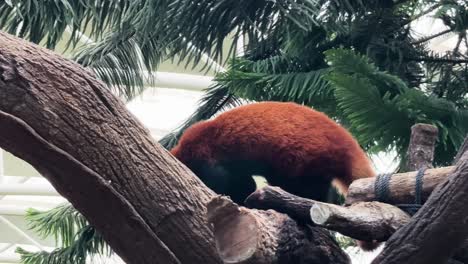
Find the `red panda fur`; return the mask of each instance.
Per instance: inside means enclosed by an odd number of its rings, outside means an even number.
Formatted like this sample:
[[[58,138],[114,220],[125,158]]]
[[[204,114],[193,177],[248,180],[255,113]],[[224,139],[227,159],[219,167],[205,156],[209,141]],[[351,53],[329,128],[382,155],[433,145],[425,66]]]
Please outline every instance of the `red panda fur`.
[[[199,122],[187,129],[171,152],[177,158],[194,172],[209,187],[220,193],[236,198],[235,202],[242,203],[246,196],[255,190],[255,185],[251,176],[255,174],[264,176],[269,184],[278,186],[296,195],[317,200],[323,200],[328,187],[332,181],[342,194],[346,195],[348,187],[352,181],[366,177],[372,177],[376,175],[367,156],[350,133],[323,113],[295,103],[271,102],[259,102],[238,107],[225,112],[211,120]],[[263,173],[248,169],[253,164],[263,164]]]
[[[275,171],[284,177],[290,179],[305,177],[312,171],[320,171],[326,176],[332,177],[340,191],[345,194],[350,183],[356,179],[376,176],[367,156],[349,132],[322,113],[307,107],[293,103],[273,102],[261,102],[241,106],[225,112],[214,119],[197,123],[186,130],[176,147],[170,152],[183,163],[193,160],[205,160],[209,163],[215,163],[222,160],[246,159],[263,161],[272,165]]]

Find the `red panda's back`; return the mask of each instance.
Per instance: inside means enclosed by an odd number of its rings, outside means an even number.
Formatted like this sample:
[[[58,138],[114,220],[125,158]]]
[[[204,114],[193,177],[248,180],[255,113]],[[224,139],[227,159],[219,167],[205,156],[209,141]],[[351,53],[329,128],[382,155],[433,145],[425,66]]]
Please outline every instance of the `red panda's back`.
[[[260,102],[246,105],[230,110],[209,121],[202,122],[188,129],[182,138],[179,144],[197,144],[196,151],[191,147],[192,155],[205,156],[209,158],[232,160],[236,159],[243,160],[256,160],[271,164],[279,170],[283,169],[291,176],[300,175],[305,171],[320,164],[326,171],[329,166],[342,165],[347,162],[353,167],[353,177],[370,177],[373,172],[365,154],[361,149],[350,133],[322,113],[294,103],[272,102]],[[343,179],[346,183],[349,179]]]

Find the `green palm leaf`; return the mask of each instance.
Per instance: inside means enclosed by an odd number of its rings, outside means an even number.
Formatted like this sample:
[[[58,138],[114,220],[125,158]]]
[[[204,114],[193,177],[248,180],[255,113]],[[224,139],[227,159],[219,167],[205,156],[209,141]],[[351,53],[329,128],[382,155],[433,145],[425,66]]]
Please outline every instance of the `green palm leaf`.
[[[51,236],[54,238],[59,247],[51,252],[44,251],[34,252],[30,252],[21,248],[17,248],[16,252],[20,254],[22,263],[31,264],[60,264],[64,263],[77,264],[85,264],[88,256],[97,255],[109,255],[112,251],[100,235],[74,207],[69,204],[64,204],[45,212],[41,212],[33,209],[28,210],[26,217],[30,228],[38,233],[41,237],[45,238]]]

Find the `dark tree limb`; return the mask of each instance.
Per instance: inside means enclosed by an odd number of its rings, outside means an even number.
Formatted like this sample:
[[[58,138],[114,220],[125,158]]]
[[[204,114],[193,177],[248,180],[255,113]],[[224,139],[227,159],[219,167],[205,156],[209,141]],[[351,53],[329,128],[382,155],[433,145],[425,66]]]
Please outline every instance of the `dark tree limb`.
[[[292,263],[303,264],[350,263],[350,259],[326,231],[320,228],[297,224],[294,220],[285,215],[272,210],[264,211],[240,207],[225,197],[220,196],[212,200],[208,206],[208,220],[213,224],[217,250],[225,263],[261,264]]]
[[[394,204],[410,204],[415,202],[415,184],[417,171],[393,174],[389,182],[389,203]],[[354,181],[350,186],[346,198],[345,203],[349,205],[354,203],[363,202],[376,201],[375,186],[375,182],[376,178],[372,177],[373,178],[365,178]],[[421,199],[422,197],[422,202],[426,201],[429,196],[436,187],[441,183],[445,181],[455,168],[453,165],[449,167],[444,167],[425,170],[424,175]]]
[[[394,233],[396,229],[409,221],[410,217],[400,209],[392,205],[376,202],[367,202],[354,204],[348,207],[325,203],[320,202],[296,196],[285,191],[278,187],[267,186],[258,190],[249,196],[246,200],[246,205],[259,209],[271,209],[288,215],[299,222],[311,225],[317,225],[340,233],[358,240],[371,241],[385,241]]]
[[[245,203],[247,207],[266,210],[268,209],[272,209],[278,212],[286,214],[298,221],[307,224],[313,224],[310,218],[310,209],[316,201],[291,194],[278,187],[272,186],[266,186],[257,190],[246,198]]]
[[[423,168],[433,168],[432,162],[433,164],[435,144],[438,137],[438,129],[436,126],[425,124],[416,124],[411,127],[411,136],[409,145],[408,150],[408,159],[406,169],[409,171],[417,170]]]
[[[268,186],[256,191],[247,198],[246,203],[249,207],[253,207],[259,209],[272,209],[279,212],[287,214],[298,222],[310,225],[318,225],[331,230],[339,232],[344,235],[360,241],[385,241],[399,229],[410,221],[410,216],[398,208],[392,205],[376,202],[367,202],[357,203],[347,207],[342,207],[337,205],[324,203],[296,196],[289,193],[278,187]],[[468,264],[468,239],[465,242],[455,253],[453,257],[458,260]]]
[[[465,153],[457,164],[455,171],[450,175],[448,179],[437,187],[423,206],[408,224],[398,230],[387,242],[383,251],[373,262],[374,264],[401,263],[409,263],[413,264],[426,263],[444,263],[462,246],[468,235],[468,191],[468,153]]]
[[[217,264],[221,262],[216,250],[212,231],[206,221],[206,205],[214,194],[184,166],[153,140],[147,130],[126,109],[125,105],[87,71],[78,65],[48,50],[7,34],[0,32],[0,147],[29,162],[53,184],[57,191],[73,204],[100,233],[117,254],[128,263],[200,263]]]
[[[467,135],[464,140],[464,141],[458,151],[454,159],[453,164],[455,164],[459,161],[462,156],[468,149],[468,135]]]

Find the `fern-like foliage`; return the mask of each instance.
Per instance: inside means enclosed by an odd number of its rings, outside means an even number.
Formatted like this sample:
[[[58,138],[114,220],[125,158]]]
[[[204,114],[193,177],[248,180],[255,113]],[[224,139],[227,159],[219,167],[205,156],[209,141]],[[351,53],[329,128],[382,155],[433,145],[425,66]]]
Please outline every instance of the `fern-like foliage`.
[[[95,255],[108,256],[113,252],[100,235],[74,207],[69,204],[64,204],[45,212],[41,212],[33,209],[28,210],[26,217],[30,228],[38,233],[42,238],[53,237],[59,247],[51,252],[46,251],[30,252],[19,247],[15,250],[21,257],[22,263],[29,264],[85,264],[88,259]]]
[[[384,151],[393,146],[403,158],[409,142],[410,127],[416,123],[426,123],[436,125],[439,130],[439,145],[440,151],[435,159],[436,164],[444,165],[452,161],[456,147],[460,145],[468,131],[467,112],[464,108],[458,108],[454,102],[433,95],[414,88],[410,88],[403,82],[394,76],[380,70],[365,57],[349,50],[335,49],[326,52],[327,60],[331,66],[326,78],[332,84],[339,109],[342,114],[341,118],[346,119],[350,129],[360,143],[372,151]]]
[[[467,101],[468,61],[461,51],[468,47],[465,18],[466,3],[458,1],[427,1],[372,1],[364,3],[360,1],[316,1],[314,7],[309,9],[309,18],[298,15],[295,22],[280,16],[271,28],[259,37],[247,42],[245,56],[229,60],[227,72],[217,74],[215,81],[235,96],[254,101],[292,101],[310,106],[327,114],[351,130],[367,150],[376,151],[396,148],[402,160],[409,140],[409,129],[415,122],[425,122],[438,125],[441,137],[436,150],[436,164],[448,164],[466,131],[462,122]],[[447,33],[459,34],[459,41],[452,52],[440,53],[428,49],[427,42],[437,36],[422,36],[413,34],[411,22],[432,12],[448,26]],[[336,53],[337,58],[327,50],[347,49],[356,53]]]
[[[161,61],[165,60],[165,45],[160,42],[153,31],[136,29],[137,22],[151,19],[156,11],[152,9],[153,15],[147,18],[141,18],[141,7],[146,1],[118,1],[110,0],[88,1],[49,1],[45,0],[23,1],[13,0],[9,1],[0,1],[0,28],[11,34],[27,39],[35,43],[42,44],[51,49],[55,49],[60,41],[65,37],[69,39],[64,48],[70,52],[72,58],[86,67],[90,67],[102,81],[119,94],[129,100],[140,93],[147,84],[152,85],[152,73],[157,67]],[[146,15],[151,15],[146,10]]]

